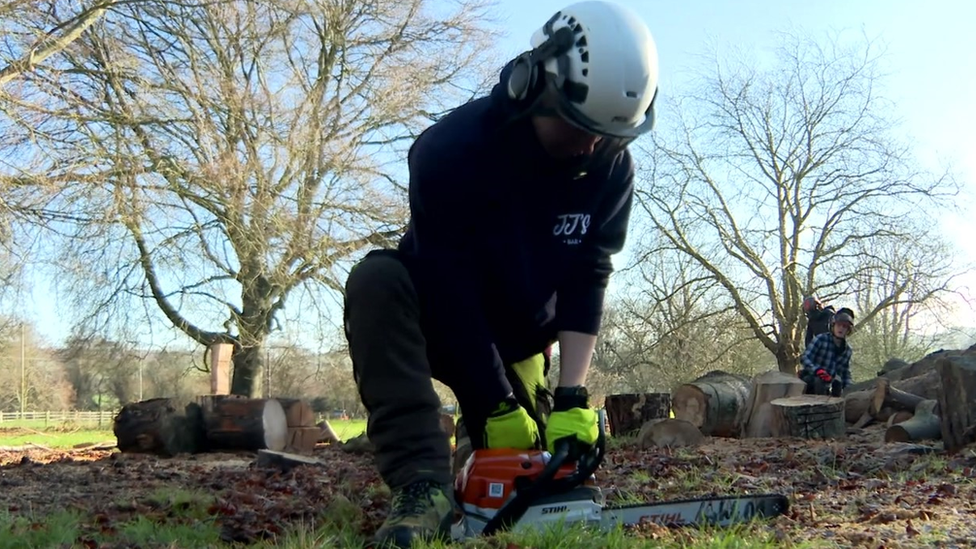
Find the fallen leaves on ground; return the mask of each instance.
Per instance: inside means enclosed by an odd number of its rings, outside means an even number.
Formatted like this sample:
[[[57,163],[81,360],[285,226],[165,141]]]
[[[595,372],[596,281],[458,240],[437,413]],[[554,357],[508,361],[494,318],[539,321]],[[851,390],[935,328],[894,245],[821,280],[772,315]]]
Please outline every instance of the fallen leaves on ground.
[[[932,452],[932,446],[881,443],[881,431],[867,430],[847,441],[753,440],[710,439],[702,447],[672,451],[644,450],[625,444],[608,451],[597,478],[610,504],[750,493],[782,493],[789,497],[792,506],[787,515],[774,519],[769,527],[778,541],[833,540],[839,545],[872,548],[966,546],[973,537],[973,517],[976,513],[976,454],[971,449],[951,457]],[[92,517],[84,524],[84,536],[111,534],[117,526],[138,516],[162,523],[194,521],[194,512],[217,521],[224,541],[248,544],[330,519],[367,535],[377,528],[386,514],[390,494],[381,483],[368,455],[351,454],[327,445],[317,448],[314,456],[326,464],[321,467],[298,467],[286,473],[254,467],[254,453],[217,453],[169,458],[95,450],[0,452],[0,511],[35,517],[70,508]],[[160,491],[177,489],[205,496],[206,502],[180,501],[175,503],[157,497]],[[654,539],[685,535],[654,525],[641,525],[631,535]]]

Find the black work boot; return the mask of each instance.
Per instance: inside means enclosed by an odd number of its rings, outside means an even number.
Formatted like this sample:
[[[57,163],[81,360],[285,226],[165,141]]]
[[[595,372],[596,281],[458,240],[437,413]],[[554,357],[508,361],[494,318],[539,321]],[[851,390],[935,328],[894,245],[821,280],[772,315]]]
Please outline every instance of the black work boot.
[[[393,491],[391,512],[383,524],[374,535],[371,546],[377,549],[398,548],[408,549],[415,540],[428,542],[437,539],[446,540],[450,538],[452,523],[460,516],[454,500],[452,487],[440,485],[431,481],[422,480]]]

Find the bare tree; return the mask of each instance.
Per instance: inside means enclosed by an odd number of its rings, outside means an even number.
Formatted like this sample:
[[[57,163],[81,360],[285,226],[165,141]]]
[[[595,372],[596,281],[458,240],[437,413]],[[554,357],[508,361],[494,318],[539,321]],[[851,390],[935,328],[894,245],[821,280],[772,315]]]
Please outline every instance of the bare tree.
[[[724,305],[716,280],[693,261],[683,257],[648,256],[618,273],[626,289],[613,301],[606,317],[594,363],[595,368],[616,373],[620,389],[644,391],[656,390],[669,391],[676,386],[708,371],[719,369],[731,372],[751,374],[766,369],[749,329],[730,307]]]
[[[893,106],[881,96],[881,71],[875,45],[867,41],[847,48],[837,36],[823,42],[785,35],[774,63],[718,57],[661,118],[676,121],[673,131],[656,133],[646,151],[651,161],[638,195],[640,208],[664,242],[642,253],[690,257],[720,284],[725,298],[763,346],[775,356],[781,371],[794,372],[803,346],[801,300],[809,294],[831,299],[858,289],[856,281],[882,276],[878,265],[860,260],[864,251],[897,243],[903,256],[913,257],[932,244],[907,237],[936,223],[937,212],[958,189],[951,175],[933,176],[920,170],[909,145],[899,144],[891,135]],[[947,271],[916,263],[913,279],[933,278],[934,293],[890,292],[873,301],[860,320],[866,321],[892,305],[928,299],[945,290]]]
[[[342,291],[340,265],[370,247],[387,243],[403,229],[406,213],[397,166],[413,136],[441,112],[471,96],[488,56],[487,5],[468,0],[447,6],[427,0],[274,0],[258,3],[231,0],[186,4],[161,0],[119,4],[61,53],[56,70],[37,71],[31,83],[44,98],[19,108],[45,118],[46,147],[32,148],[50,179],[73,183],[77,193],[60,199],[87,218],[70,226],[76,240],[65,250],[78,268],[70,282],[76,296],[89,303],[93,322],[134,322],[131,297],[152,302],[171,324],[202,345],[225,341],[235,345],[232,393],[255,395],[263,361],[262,345],[277,326],[288,296],[297,292]]]
[[[70,408],[73,398],[73,390],[65,377],[63,367],[55,353],[49,350],[37,333],[35,326],[20,319],[4,318],[0,320],[0,411],[15,411],[64,410]]]
[[[848,304],[856,311],[874,311],[873,315],[857,323],[857,329],[852,338],[856,352],[854,357],[855,375],[871,378],[889,358],[897,358],[911,362],[930,352],[943,333],[951,328],[951,318],[956,310],[948,299],[954,274],[951,249],[928,232],[917,232],[900,241],[892,241],[880,246],[866,246],[860,242],[852,278],[847,280],[845,295],[853,296]],[[877,305],[886,301],[891,304],[881,307]]]
[[[39,2],[20,0],[0,2],[0,30],[5,38],[5,48],[0,51],[0,90],[14,79],[22,77],[52,56],[62,51],[75,41],[109,9],[116,4],[115,0],[96,1],[87,6],[78,6],[72,3],[55,1]]]

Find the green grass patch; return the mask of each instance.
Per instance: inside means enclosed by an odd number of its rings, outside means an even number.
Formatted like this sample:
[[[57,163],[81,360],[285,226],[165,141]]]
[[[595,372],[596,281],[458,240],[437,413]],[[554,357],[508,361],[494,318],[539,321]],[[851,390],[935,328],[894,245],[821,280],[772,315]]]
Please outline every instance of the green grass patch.
[[[72,448],[77,445],[92,444],[106,442],[112,442],[116,440],[113,432],[104,430],[81,430],[72,432],[42,431],[30,431],[18,430],[4,431],[0,430],[0,446],[20,446],[32,444],[54,449]]]
[[[0,446],[22,446],[32,444],[54,449],[70,448],[80,445],[116,441],[115,436],[109,425],[100,429],[90,426],[67,423],[51,424],[46,426],[42,424],[31,427],[19,424],[38,423],[32,419],[25,421],[6,421],[0,424]],[[366,420],[330,420],[329,422],[338,437],[344,441],[362,434],[366,428]]]
[[[214,499],[210,495],[178,489],[163,489],[145,498],[136,505],[119,501],[111,512],[88,515],[78,511],[65,511],[44,517],[14,516],[0,511],[0,549],[36,549],[52,547],[180,547],[222,547],[219,524],[207,512]]]
[[[360,435],[366,431],[366,419],[351,419],[347,420],[333,419],[328,420],[329,424],[333,429],[340,440],[345,441]]]

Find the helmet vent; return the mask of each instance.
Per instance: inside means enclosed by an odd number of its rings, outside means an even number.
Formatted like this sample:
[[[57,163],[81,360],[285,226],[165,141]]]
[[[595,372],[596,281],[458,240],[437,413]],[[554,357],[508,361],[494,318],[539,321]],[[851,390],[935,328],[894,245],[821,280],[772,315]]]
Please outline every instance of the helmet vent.
[[[626,97],[631,98],[636,98],[638,97],[638,93],[634,91],[629,91],[625,92]]]

